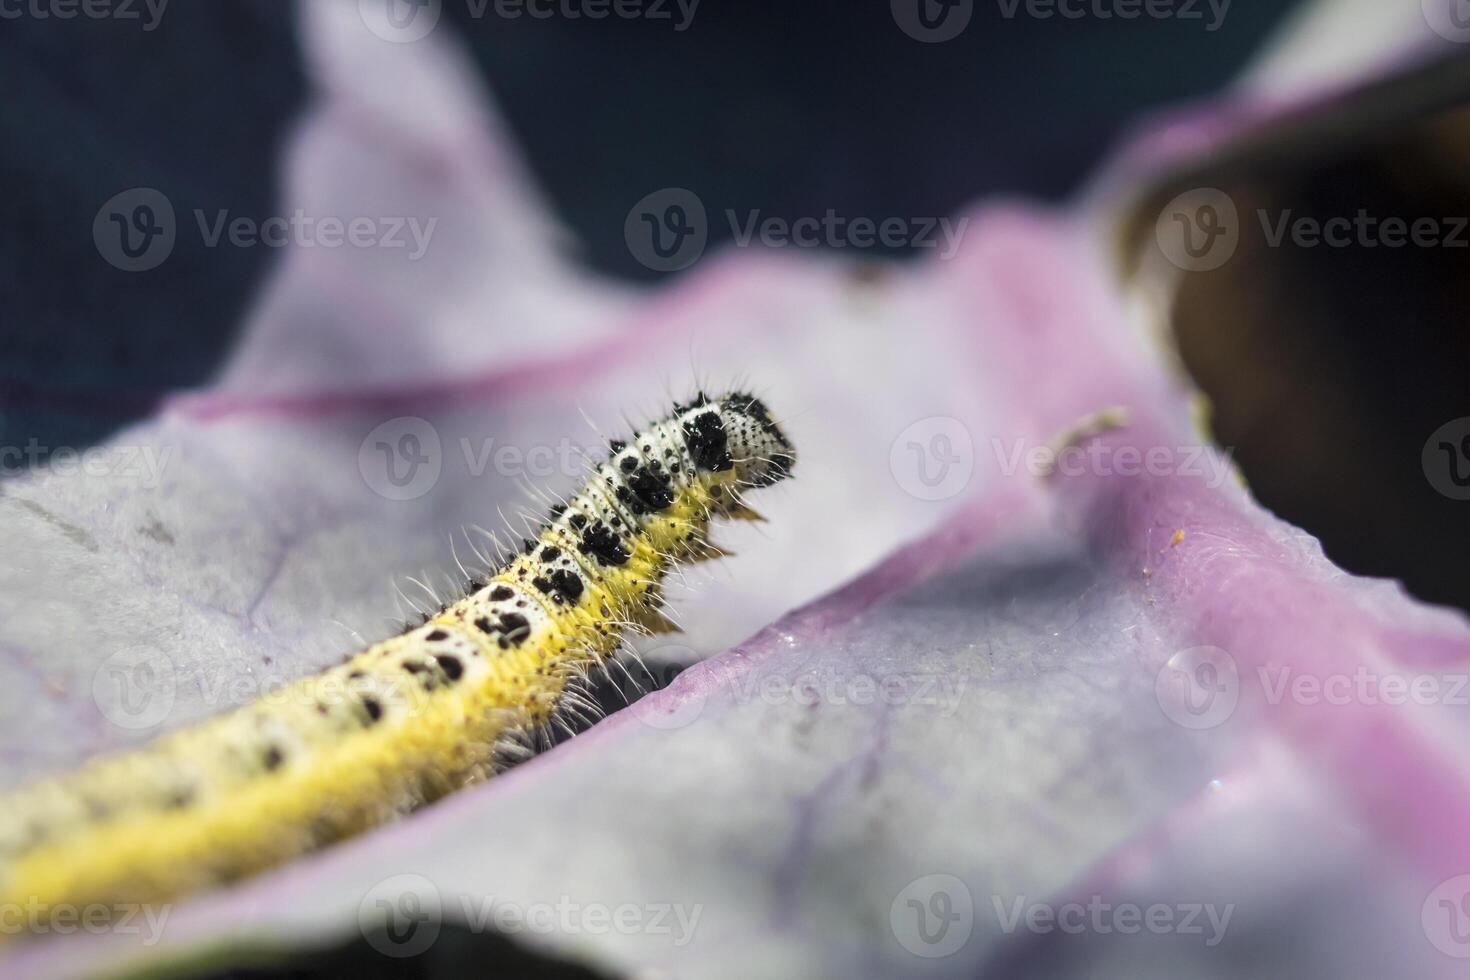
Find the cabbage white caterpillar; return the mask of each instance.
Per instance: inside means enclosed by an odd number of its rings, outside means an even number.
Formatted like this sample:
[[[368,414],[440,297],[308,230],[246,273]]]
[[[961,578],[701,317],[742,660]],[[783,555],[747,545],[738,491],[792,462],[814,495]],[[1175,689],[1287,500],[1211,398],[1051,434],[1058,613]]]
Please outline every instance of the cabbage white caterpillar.
[[[673,564],[719,556],[707,533],[711,518],[759,519],[740,495],[787,477],[795,450],[760,399],[733,392],[713,400],[702,395],[626,442],[612,442],[610,458],[595,469],[577,494],[551,512],[538,534],[484,581],[470,581],[465,595],[405,632],[235,710],[123,754],[107,756],[0,796],[0,904],[152,903],[231,881],[393,818],[493,772],[498,751],[555,715],[589,667],[613,657],[629,628],[660,632],[674,628],[662,613],[661,579]]]

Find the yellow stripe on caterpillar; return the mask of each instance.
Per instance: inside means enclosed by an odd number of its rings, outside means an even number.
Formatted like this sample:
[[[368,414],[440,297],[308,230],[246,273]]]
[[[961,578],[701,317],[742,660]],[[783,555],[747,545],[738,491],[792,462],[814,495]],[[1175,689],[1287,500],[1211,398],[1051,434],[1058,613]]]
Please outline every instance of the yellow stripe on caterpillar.
[[[554,510],[538,535],[491,576],[422,624],[227,714],[164,737],[136,751],[105,757],[0,796],[0,908],[7,903],[107,905],[161,901],[234,880],[376,825],[490,774],[508,741],[551,720],[588,667],[615,655],[628,627],[663,633],[676,628],[661,611],[661,582],[670,565],[723,555],[706,537],[711,517],[760,520],[741,500],[742,491],[783,480],[794,463],[794,449],[764,405],[752,396],[734,393],[713,400],[702,396],[613,450],[574,497]]]

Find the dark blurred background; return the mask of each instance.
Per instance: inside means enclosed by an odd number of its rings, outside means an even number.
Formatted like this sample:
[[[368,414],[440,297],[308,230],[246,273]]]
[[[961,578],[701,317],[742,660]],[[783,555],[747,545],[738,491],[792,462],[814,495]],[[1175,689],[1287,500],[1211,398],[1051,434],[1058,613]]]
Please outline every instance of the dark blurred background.
[[[660,278],[628,251],[623,226],[632,204],[661,187],[692,188],[713,214],[726,209],[788,219],[812,215],[945,216],[987,195],[1063,201],[1151,110],[1217,94],[1298,6],[1297,0],[1235,0],[1197,0],[1194,18],[1033,18],[1007,0],[948,0],[971,18],[955,36],[932,44],[916,39],[918,0],[861,3],[760,0],[664,0],[665,17],[587,19],[556,13],[568,0],[535,0],[556,15],[507,19],[490,0],[442,0],[440,29],[458,33],[585,264],[608,275],[646,282]],[[311,94],[296,40],[297,8],[283,0],[172,0],[135,0],[134,19],[38,16],[58,0],[0,2],[0,176],[5,188],[0,237],[0,447],[81,447],[148,413],[165,392],[207,383],[280,250],[206,247],[201,235],[180,235],[167,263],[130,273],[105,261],[91,235],[99,207],[129,187],[157,187],[182,214],[198,209],[263,219],[278,213],[278,156]],[[1457,501],[1427,483],[1418,456],[1431,430],[1466,416],[1463,252],[1446,249],[1269,250],[1247,241],[1229,268],[1185,281],[1172,325],[1186,364],[1213,403],[1215,437],[1233,450],[1260,501],[1282,517],[1321,536],[1329,555],[1352,572],[1402,578],[1419,597],[1470,608],[1470,524]],[[1470,120],[1433,121],[1470,98],[1463,44],[1459,63],[1425,76],[1418,117],[1399,92],[1344,106],[1319,129],[1288,122],[1256,159],[1210,162],[1171,188],[1223,186],[1239,201],[1328,218],[1362,209],[1402,216],[1470,214]],[[875,245],[870,255],[904,262],[917,256]],[[711,247],[732,233],[727,222],[710,221]]]
[[[999,0],[975,3],[972,20],[958,37],[924,44],[901,31],[888,3],[702,0],[682,32],[674,0],[671,20],[471,17],[469,0],[444,0],[443,16],[464,38],[560,217],[584,244],[583,260],[607,274],[642,279],[656,277],[627,253],[622,224],[633,201],[662,186],[688,186],[714,208],[760,209],[763,215],[946,215],[979,196],[1011,193],[1056,200],[1074,190],[1131,123],[1153,107],[1210,94],[1235,75],[1294,0],[1237,0],[1214,31],[1206,2],[1200,20],[1007,19]],[[161,392],[205,383],[228,349],[244,308],[277,255],[269,248],[205,248],[198,236],[181,235],[169,261],[147,272],[126,273],[103,261],[92,241],[92,222],[103,201],[136,185],[159,188],[182,214],[196,207],[264,218],[276,212],[278,152],[310,93],[295,40],[295,10],[283,0],[173,0],[154,24],[141,0],[138,20],[10,16],[0,19],[0,178],[5,186],[0,252],[0,445],[81,446],[148,412]],[[730,231],[715,221],[712,245]]]

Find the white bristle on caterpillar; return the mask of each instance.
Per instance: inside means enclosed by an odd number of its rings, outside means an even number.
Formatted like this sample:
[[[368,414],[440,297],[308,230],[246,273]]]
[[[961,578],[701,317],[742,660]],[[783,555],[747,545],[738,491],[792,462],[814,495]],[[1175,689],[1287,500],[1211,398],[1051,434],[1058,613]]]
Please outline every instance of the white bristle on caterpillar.
[[[554,508],[539,533],[484,581],[471,581],[464,596],[427,614],[425,622],[240,708],[126,753],[107,756],[0,796],[0,908],[6,903],[154,903],[239,878],[390,819],[493,772],[498,756],[560,713],[575,713],[584,703],[572,688],[591,665],[610,663],[629,629],[660,633],[675,628],[662,611],[662,578],[674,564],[722,555],[707,537],[711,517],[758,519],[740,495],[788,476],[795,450],[760,399],[733,392],[720,398],[700,397],[612,449],[576,494]]]

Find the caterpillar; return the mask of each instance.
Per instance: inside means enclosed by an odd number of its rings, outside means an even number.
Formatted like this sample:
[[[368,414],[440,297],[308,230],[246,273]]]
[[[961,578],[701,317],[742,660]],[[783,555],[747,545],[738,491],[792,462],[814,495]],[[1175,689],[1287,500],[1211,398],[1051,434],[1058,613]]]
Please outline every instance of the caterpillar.
[[[399,816],[496,771],[507,746],[552,718],[590,668],[615,656],[629,629],[662,632],[674,628],[662,611],[661,580],[673,564],[721,555],[707,536],[711,518],[762,519],[744,503],[743,492],[785,479],[795,463],[794,448],[761,400],[747,393],[699,396],[628,440],[610,442],[610,454],[572,498],[553,508],[539,532],[485,579],[467,583],[463,596],[405,631],[260,699],[127,752],[103,757],[0,795],[0,904],[153,904],[233,881]]]

